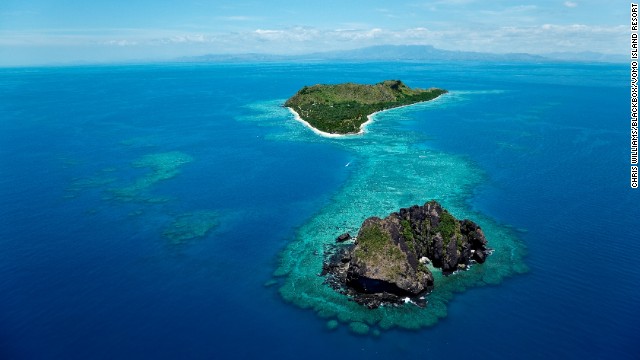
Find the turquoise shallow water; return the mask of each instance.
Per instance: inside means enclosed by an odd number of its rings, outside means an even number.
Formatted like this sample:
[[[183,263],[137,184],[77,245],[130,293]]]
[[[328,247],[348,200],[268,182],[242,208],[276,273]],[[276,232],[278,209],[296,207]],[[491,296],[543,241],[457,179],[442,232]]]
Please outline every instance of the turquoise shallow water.
[[[627,67],[598,64],[379,64],[336,64],[166,65],[0,69],[0,312],[0,357],[9,359],[164,358],[398,358],[423,357],[637,359],[635,325],[640,319],[635,307],[640,273],[635,265],[638,193],[628,187]],[[364,218],[432,199],[440,200],[455,216],[471,218],[482,226],[496,251],[485,264],[453,277],[441,278],[426,310],[410,307],[365,311],[321,284],[320,269],[322,248],[343,231],[355,231]],[[323,82],[376,82],[398,77],[411,86],[448,88],[451,92],[436,101],[378,114],[364,136],[347,139],[322,139],[300,124],[280,104],[301,86]]]
[[[298,133],[287,133],[286,138],[290,141],[329,141],[334,145],[345,149],[352,157],[345,165],[351,171],[348,181],[314,217],[299,230],[293,243],[286,248],[281,256],[281,265],[274,275],[284,277],[280,293],[287,300],[301,307],[314,309],[320,316],[348,324],[365,323],[377,330],[398,327],[414,329],[435,324],[438,318],[446,317],[446,305],[455,292],[462,292],[466,287],[500,283],[507,276],[528,271],[523,259],[524,247],[512,230],[500,226],[490,219],[470,212],[466,205],[475,188],[485,180],[486,175],[465,158],[436,151],[427,146],[425,136],[415,132],[398,130],[399,124],[418,113],[428,122],[433,109],[444,110],[459,103],[461,96],[487,96],[491,94],[483,91],[460,93],[454,91],[431,102],[387,111],[375,115],[373,123],[368,126],[366,135],[327,140],[317,138],[309,139],[309,130],[297,125]],[[458,218],[472,218],[480,224],[491,241],[491,246],[495,251],[491,262],[446,278],[436,271],[435,291],[428,296],[429,306],[424,311],[409,306],[398,308],[392,307],[370,310],[356,304],[323,284],[323,278],[316,275],[322,267],[323,254],[337,236],[345,232],[356,234],[361,223],[369,216],[383,217],[400,208],[422,203],[435,198]],[[277,112],[272,114],[274,122],[287,115]]]

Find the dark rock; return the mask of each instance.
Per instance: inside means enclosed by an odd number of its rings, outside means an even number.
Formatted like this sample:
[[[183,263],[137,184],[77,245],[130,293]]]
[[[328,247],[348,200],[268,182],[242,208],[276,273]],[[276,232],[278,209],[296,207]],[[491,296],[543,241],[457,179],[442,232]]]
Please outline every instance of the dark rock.
[[[349,240],[351,239],[351,235],[348,233],[344,233],[337,237],[335,241],[338,243],[344,242]]]
[[[481,264],[485,262],[486,260],[486,255],[485,251],[480,250],[476,250],[473,255],[473,260],[477,261],[476,262]]]
[[[436,202],[432,201],[422,206],[415,205],[409,208],[404,208],[391,214],[384,219],[374,217],[366,219],[363,223],[354,244],[340,245],[325,254],[325,260],[322,273],[329,285],[340,292],[349,296],[356,302],[371,308],[386,304],[402,305],[406,297],[416,304],[427,304],[423,296],[432,290],[434,282],[432,272],[419,260],[424,257],[428,258],[434,267],[440,268],[444,274],[451,274],[458,270],[467,269],[472,262],[483,263],[488,255],[487,242],[483,233],[478,225],[469,220],[457,220]],[[335,241],[341,243],[351,238],[349,234],[342,234]]]

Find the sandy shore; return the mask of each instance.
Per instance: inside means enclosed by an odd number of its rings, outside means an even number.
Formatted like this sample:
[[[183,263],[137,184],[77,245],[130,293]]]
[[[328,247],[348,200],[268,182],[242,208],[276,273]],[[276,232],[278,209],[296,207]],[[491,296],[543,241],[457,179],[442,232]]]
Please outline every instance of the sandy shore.
[[[375,112],[367,116],[367,120],[365,123],[361,124],[358,133],[344,134],[327,133],[319,130],[314,127],[306,121],[301,118],[297,112],[290,107],[286,108],[293,114],[295,119],[303,124],[310,129],[315,133],[321,136],[329,138],[342,138],[355,136],[362,135],[366,132],[366,126],[372,122],[373,122],[375,115],[381,112],[411,106],[422,103],[434,101],[443,96],[439,94],[439,96],[435,98],[430,100],[407,105],[400,106],[387,109]]]
[[[300,122],[310,129],[315,133],[321,136],[329,138],[341,138],[349,136],[358,135],[363,133],[362,127],[361,125],[360,131],[356,134],[337,134],[324,132],[317,129],[310,124],[306,121],[301,118],[297,112],[290,107],[286,107],[294,116],[295,120],[299,121]],[[365,124],[369,122],[371,120],[368,120]]]

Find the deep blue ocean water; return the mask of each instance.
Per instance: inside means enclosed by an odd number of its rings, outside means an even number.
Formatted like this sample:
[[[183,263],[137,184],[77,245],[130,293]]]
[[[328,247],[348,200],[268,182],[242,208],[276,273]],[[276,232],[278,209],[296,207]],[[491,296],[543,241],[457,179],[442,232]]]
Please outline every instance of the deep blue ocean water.
[[[639,191],[629,188],[629,97],[627,66],[609,64],[381,63],[377,64],[187,64],[0,69],[0,359],[36,359],[193,358],[204,359],[269,358],[413,358],[640,359],[637,329],[640,270],[635,261],[639,251],[638,218]],[[300,231],[332,205],[364,170],[358,154],[344,146],[345,139],[323,139],[300,125],[280,104],[304,85],[350,81],[372,83],[396,77],[411,86],[445,88],[452,91],[442,101],[381,113],[360,141],[366,144],[376,134],[398,134],[394,147],[402,147],[405,140],[425,151],[424,156],[445,159],[453,169],[469,169],[469,183],[460,184],[461,175],[441,178],[443,188],[465,192],[463,206],[439,192],[442,201],[487,218],[512,231],[527,250],[524,262],[529,272],[511,275],[498,284],[476,287],[455,295],[448,303],[445,316],[433,326],[419,330],[384,329],[379,336],[353,334],[344,323],[331,332],[318,314],[283,300],[274,277],[284,250],[296,243]],[[413,196],[396,188],[400,202]]]

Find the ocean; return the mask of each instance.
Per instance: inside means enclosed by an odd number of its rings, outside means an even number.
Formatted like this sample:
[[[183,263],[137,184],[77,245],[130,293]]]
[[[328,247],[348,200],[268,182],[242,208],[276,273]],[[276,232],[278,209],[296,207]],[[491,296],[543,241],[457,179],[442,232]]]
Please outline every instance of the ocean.
[[[151,64],[0,69],[0,359],[299,359],[507,358],[530,359],[639,359],[637,334],[640,269],[634,261],[639,252],[638,217],[639,191],[629,186],[629,70],[625,64],[448,62],[428,63]],[[356,232],[363,219],[436,199],[454,215],[480,223],[494,252],[485,263],[448,277],[440,276],[424,310],[409,304],[399,308],[364,309],[321,283],[322,252],[344,231]],[[398,78],[411,87],[440,87],[450,91],[436,100],[378,113],[364,135],[336,139],[318,136],[295,119],[282,103],[304,85],[346,82],[373,83]]]

